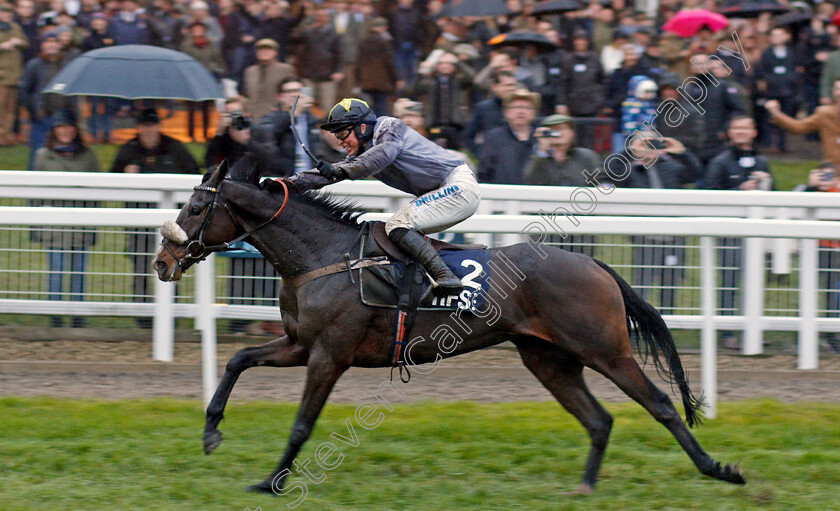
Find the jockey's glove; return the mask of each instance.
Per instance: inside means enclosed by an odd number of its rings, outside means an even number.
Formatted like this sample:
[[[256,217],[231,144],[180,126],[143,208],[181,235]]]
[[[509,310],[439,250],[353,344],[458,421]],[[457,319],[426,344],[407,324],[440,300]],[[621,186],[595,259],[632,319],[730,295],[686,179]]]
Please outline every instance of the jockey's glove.
[[[337,180],[344,179],[347,177],[343,170],[339,167],[333,165],[327,162],[319,161],[316,166],[317,170],[325,177],[331,180]]]

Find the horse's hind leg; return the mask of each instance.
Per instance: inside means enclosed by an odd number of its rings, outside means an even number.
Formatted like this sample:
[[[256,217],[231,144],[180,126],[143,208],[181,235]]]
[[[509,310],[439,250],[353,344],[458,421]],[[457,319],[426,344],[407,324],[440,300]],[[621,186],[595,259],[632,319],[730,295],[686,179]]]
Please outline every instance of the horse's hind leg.
[[[613,418],[597,401],[588,390],[582,375],[583,366],[580,361],[563,352],[555,346],[537,339],[522,339],[514,342],[525,365],[555,397],[563,407],[577,418],[589,433],[591,440],[591,446],[582,483],[574,493],[588,494],[593,491],[612,427]]]
[[[629,396],[640,404],[658,421],[667,427],[697,467],[702,474],[736,484],[744,484],[745,480],[742,472],[737,466],[727,465],[723,466],[706,453],[688,429],[669,397],[652,383],[632,357],[628,355],[611,360],[605,367],[593,367],[614,382]]]
[[[279,338],[259,346],[245,348],[237,352],[228,362],[223,376],[206,411],[206,422],[204,434],[204,443],[205,453],[209,454],[219,446],[222,440],[222,435],[217,426],[223,418],[224,409],[234,386],[240,374],[248,368],[262,365],[276,367],[305,366],[309,355],[302,347],[290,341],[287,335]]]

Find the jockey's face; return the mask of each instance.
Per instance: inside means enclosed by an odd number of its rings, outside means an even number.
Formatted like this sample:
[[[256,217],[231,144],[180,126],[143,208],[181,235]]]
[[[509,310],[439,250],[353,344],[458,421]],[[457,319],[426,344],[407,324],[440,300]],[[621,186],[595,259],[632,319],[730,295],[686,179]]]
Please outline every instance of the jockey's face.
[[[341,141],[340,133],[336,134],[339,140],[339,143],[349,156],[353,156],[357,155],[360,147],[360,143],[355,134],[355,130],[351,129],[348,135]],[[365,133],[367,128],[367,124],[362,124],[360,127],[361,132]]]

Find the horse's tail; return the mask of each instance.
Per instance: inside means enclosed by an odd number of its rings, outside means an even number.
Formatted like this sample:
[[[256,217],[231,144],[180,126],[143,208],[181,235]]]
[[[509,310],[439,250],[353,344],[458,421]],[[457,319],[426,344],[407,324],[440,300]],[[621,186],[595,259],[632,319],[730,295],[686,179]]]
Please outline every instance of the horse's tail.
[[[659,374],[669,383],[677,385],[680,391],[685,410],[687,424],[691,427],[701,422],[700,411],[703,406],[702,395],[699,399],[691,392],[672,336],[667,326],[659,313],[654,307],[642,299],[628,283],[610,267],[601,261],[595,260],[597,264],[607,272],[617,283],[623,298],[627,320],[628,331],[632,335],[634,331],[638,350],[646,358],[650,355]],[[667,369],[660,360],[660,355],[664,356],[667,362]]]

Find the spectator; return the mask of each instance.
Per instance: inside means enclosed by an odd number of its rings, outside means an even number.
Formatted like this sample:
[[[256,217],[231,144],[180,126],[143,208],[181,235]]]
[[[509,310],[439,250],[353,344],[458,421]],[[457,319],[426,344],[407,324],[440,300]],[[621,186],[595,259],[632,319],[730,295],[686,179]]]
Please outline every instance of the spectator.
[[[573,50],[567,61],[567,66],[564,74],[567,80],[565,89],[567,96],[561,102],[567,106],[569,116],[577,117],[594,117],[604,108],[604,75],[597,55],[589,49],[589,39],[579,33],[573,40]],[[582,142],[594,140],[595,127],[592,123],[584,121],[576,124],[577,140]]]
[[[592,34],[593,48],[595,52],[603,57],[603,49],[613,44],[615,35],[614,33],[615,11],[611,8],[607,6],[603,7],[598,2],[594,2],[589,5],[592,12]],[[620,47],[630,41],[626,39],[619,42],[616,48]],[[620,57],[615,62],[615,68],[620,65]],[[606,73],[607,64],[602,59],[602,64]]]
[[[803,89],[803,98],[807,106],[807,112],[813,113],[820,104],[820,81],[823,65],[832,49],[831,37],[825,27],[826,21],[818,17],[813,17],[811,25],[800,38],[797,54],[797,59],[802,67]],[[816,134],[809,134],[809,140],[817,140]],[[729,66],[736,70],[737,67]]]
[[[315,16],[313,25],[301,34],[297,62],[298,75],[303,79],[306,85],[314,88],[315,98],[322,108],[328,108],[335,103],[338,90],[338,85],[344,78],[344,56],[345,52],[343,38],[337,33],[332,23],[329,10],[324,5],[315,7]]]
[[[29,44],[21,26],[13,21],[14,17],[14,10],[9,4],[0,4],[0,147],[16,143],[13,127],[18,104],[18,82],[22,72],[23,64],[23,52]]]
[[[257,0],[243,0],[236,4],[235,10],[229,15],[220,48],[226,56],[226,61],[229,65],[230,78],[241,83],[244,70],[256,62],[255,48],[254,43],[261,37],[262,27],[262,3]],[[277,49],[279,55],[279,43]]]
[[[650,123],[657,111],[655,100],[657,93],[656,83],[648,77],[643,75],[638,75],[631,78],[628,84],[628,96],[621,104],[621,133],[622,137],[620,147],[624,147],[624,141],[636,131],[652,127]]]
[[[624,48],[629,42],[629,37],[624,29],[614,29],[611,44],[603,47],[600,54],[600,61],[603,71],[606,75],[610,75],[622,65],[624,58]]]
[[[757,133],[753,119],[746,117],[737,117],[732,119],[728,132],[730,146],[710,161],[707,175],[708,187],[712,189],[729,190],[769,190],[773,187],[768,160],[757,152],[754,144]],[[733,315],[737,312],[735,291],[740,285],[740,276],[742,267],[741,238],[720,238],[719,243],[719,263],[721,267],[722,289],[720,297],[721,315]],[[740,344],[732,331],[722,331],[723,347],[730,349],[738,349]]]
[[[248,103],[247,98],[236,96],[225,100],[224,112],[220,115],[218,128],[216,133],[207,146],[204,163],[206,168],[219,164],[226,158],[231,165],[249,151],[251,132],[252,119],[247,107]]]
[[[37,16],[35,16],[35,6],[33,0],[18,0],[16,4],[15,15],[15,22],[20,25],[29,43],[28,47],[24,49],[23,60],[24,64],[39,55],[39,33],[37,23]]]
[[[834,34],[833,41],[834,51],[830,52],[825,61],[822,68],[822,72],[820,78],[820,103],[824,105],[828,105],[834,102],[833,87],[836,80],[840,78],[840,31]]]
[[[523,184],[549,186],[588,186],[583,173],[585,169],[593,170],[601,165],[597,153],[589,149],[575,146],[575,133],[571,123],[572,118],[558,113],[545,118],[535,131],[534,136],[538,143],[538,148],[535,154],[531,155],[524,170]]]
[[[339,86],[338,96],[349,97],[353,95],[353,91],[357,84],[356,75],[357,62],[359,58],[360,42],[365,35],[365,28],[363,24],[363,20],[359,20],[348,8],[348,0],[334,0],[332,4],[333,8],[333,18],[332,22],[336,33],[343,38],[343,54],[344,68],[342,73],[344,77]],[[377,111],[377,115],[385,115],[385,111]],[[370,65],[372,61],[362,61],[365,65]]]
[[[391,11],[389,22],[390,32],[393,38],[395,53],[395,63],[399,79],[409,88],[413,88],[414,84],[418,55],[420,51],[424,36],[422,15],[419,9],[415,8],[413,0],[398,0],[397,7]]]
[[[833,96],[834,100],[833,104],[819,106],[811,115],[803,119],[796,119],[782,112],[780,104],[776,101],[770,100],[765,103],[765,107],[770,114],[772,122],[782,128],[793,133],[801,134],[815,132],[819,133],[822,155],[824,159],[829,160],[836,165],[840,165],[840,106],[840,76],[833,84]]]
[[[233,246],[234,250],[219,254],[230,260],[228,285],[229,303],[233,305],[264,305],[277,297],[277,274],[273,268],[262,256],[256,248],[244,242],[239,242]],[[216,136],[209,142],[205,158],[205,166],[209,168],[226,160],[231,165],[251,150],[250,135],[251,120],[247,105],[247,99],[243,97],[227,98]],[[263,333],[259,326],[247,320],[233,319],[228,326],[231,333],[247,332],[254,334]]]
[[[146,23],[144,10],[138,8],[137,0],[122,0],[120,11],[111,20],[111,27],[114,37],[116,45],[141,44],[149,44],[150,40],[150,34],[149,29]]]
[[[483,141],[485,132],[499,126],[504,122],[503,105],[503,99],[517,88],[516,80],[511,72],[504,70],[494,73],[491,86],[491,96],[487,99],[477,103],[473,109],[473,115],[472,119],[463,132],[463,137],[466,147],[475,154],[479,154]]]
[[[677,73],[664,73],[660,81],[661,87],[660,91],[663,102],[675,103],[680,106],[673,108],[682,108],[682,114],[675,114],[677,117],[669,121],[667,117],[657,117],[656,130],[664,137],[678,139],[692,154],[698,154],[703,145],[704,139],[706,135],[705,130],[704,117],[692,109],[687,99],[678,92],[677,88],[683,83]],[[702,188],[706,187],[698,182],[698,187]]]
[[[172,0],[153,0],[151,8],[147,10],[146,20],[149,32],[150,44],[156,46],[172,49],[178,49],[181,45],[184,38],[182,33],[186,32],[186,23],[182,14],[182,10],[180,5],[176,7]]]
[[[154,109],[148,108],[140,111],[137,118],[138,126],[138,135],[122,146],[119,151],[110,171],[133,174],[138,173],[165,173],[196,174],[200,172],[198,164],[182,143],[160,132],[160,121],[157,113]],[[145,303],[151,302],[153,298],[152,282],[154,277],[150,266],[157,242],[154,229],[138,228],[129,233],[127,251],[133,264],[134,282],[133,286],[135,298],[139,301]],[[137,323],[142,328],[151,328],[152,322],[150,317],[137,317]],[[155,203],[126,203],[127,208],[155,208]]]
[[[545,52],[539,57],[544,75],[542,84],[538,89],[542,97],[541,117],[557,113],[568,114],[568,109],[565,104],[567,94],[565,90],[567,79],[565,73],[568,69],[567,65],[568,53],[559,46],[560,41],[558,32],[552,29],[546,32],[546,36],[559,47]]]
[[[267,4],[265,10],[265,19],[262,25],[263,28],[261,38],[268,38],[273,40],[278,43],[278,58],[281,62],[285,62],[289,55],[289,35],[300,23],[303,20],[305,12],[301,2],[296,2],[291,13],[289,3],[285,0],[281,0]]]
[[[702,109],[706,130],[706,134],[703,149],[697,154],[705,164],[720,152],[720,147],[727,139],[726,133],[729,120],[744,114],[744,105],[735,88],[731,87],[728,79],[717,77],[709,69],[709,57],[705,54],[695,54],[691,60],[691,66],[693,77],[699,84],[692,81],[687,82],[684,88],[684,94]]]
[[[179,50],[195,59],[211,72],[219,80],[225,73],[225,66],[220,47],[207,38],[207,29],[203,22],[197,21],[193,21],[188,28],[188,36],[181,44]]]
[[[774,100],[780,104],[781,111],[789,116],[795,115],[797,107],[796,98],[799,84],[796,57],[792,49],[788,45],[791,36],[786,29],[781,27],[776,27],[771,30],[769,38],[771,46],[764,50],[755,72],[757,98],[768,100]],[[772,146],[771,133],[768,116],[763,110],[759,110],[759,123],[762,146]],[[784,131],[777,128],[772,128],[778,135],[778,145],[773,152],[778,153],[786,153],[786,139]]]
[[[189,4],[189,14],[184,21],[188,24],[194,21],[200,21],[204,23],[207,29],[207,38],[217,44],[221,44],[224,33],[217,19],[210,14],[210,9],[207,3],[202,0],[196,0]]]
[[[677,189],[696,180],[699,168],[699,162],[678,140],[670,138],[659,138],[651,132],[639,132],[628,141],[628,159],[632,162],[629,176],[621,185],[633,188]],[[634,286],[644,300],[648,300],[657,281],[660,285],[659,302],[659,310],[664,314],[674,314],[677,306],[677,291],[684,277],[685,257],[685,238],[672,236],[633,236],[631,240],[633,245]]]
[[[83,53],[92,50],[115,45],[116,43],[111,33],[109,22],[106,16],[101,13],[94,13],[91,17],[89,34],[83,40],[80,48]]]
[[[285,79],[294,75],[294,70],[291,65],[277,61],[279,45],[273,39],[261,39],[255,44],[257,63],[247,68],[244,73],[244,95],[248,98],[253,118],[259,119],[271,112],[276,102],[276,97],[279,85]]]
[[[315,164],[297,141],[291,129],[291,118],[290,114],[295,98],[299,97],[295,119],[297,131],[303,143],[314,153],[318,152],[321,139],[319,125],[321,119],[312,112],[313,101],[311,88],[305,87],[298,77],[289,77],[282,82],[277,91],[277,105],[271,113],[260,119],[253,138],[258,149],[260,158],[265,164],[266,170],[274,175],[287,176],[313,168]]]
[[[570,117],[558,113],[544,118],[534,135],[538,143],[537,151],[529,160],[524,171],[523,184],[549,186],[590,186],[585,179],[584,171],[598,168],[601,164],[597,154],[589,149],[575,146],[575,132],[572,126]],[[568,251],[585,253],[593,257],[598,238],[592,235],[551,235],[547,241],[554,243]]]
[[[460,131],[466,125],[468,116],[465,94],[467,89],[470,85],[472,76],[469,75],[469,70],[461,67],[458,58],[452,53],[438,51],[431,56],[429,60],[434,60],[434,71],[428,75],[423,76],[419,81],[416,88],[416,94],[423,97],[426,110],[424,114],[430,127],[454,127]]]
[[[840,240],[819,240],[819,247],[820,289],[826,290],[826,304],[827,316],[834,318],[840,317],[840,270]],[[806,191],[838,193],[840,189],[840,180],[837,173],[837,167],[833,162],[825,161],[816,169],[810,171]],[[831,333],[825,334],[825,341],[834,352],[840,352],[840,340],[837,333]]]
[[[91,110],[89,121],[90,134],[97,143],[109,143],[112,126],[112,119],[118,108],[117,102],[114,98],[102,97],[90,97],[89,102]],[[93,13],[90,19],[91,32],[83,41],[80,49],[82,53],[96,49],[113,46],[116,42],[110,32],[109,21],[103,13]]]
[[[518,65],[518,51],[514,48],[504,48],[491,54],[489,64],[475,75],[473,82],[476,87],[482,91],[490,91],[490,87],[492,83],[493,76],[497,73],[504,71],[510,72],[515,77],[517,82],[526,88],[531,88],[533,82],[531,74],[528,70]]]
[[[539,95],[524,89],[519,89],[510,94],[504,101],[504,114],[507,122],[503,125],[488,131],[479,156],[479,171],[478,176],[480,182],[498,184],[522,184],[524,167],[535,149],[534,128],[533,124],[540,104]]]
[[[97,242],[95,232],[90,228],[71,228],[51,227],[44,230],[32,231],[32,241],[44,244],[48,249],[49,272],[48,277],[49,300],[62,300],[65,268],[69,268],[69,296],[71,300],[80,301],[84,300],[87,250]],[[37,150],[33,170],[40,171],[62,171],[99,172],[100,168],[97,158],[93,151],[84,145],[75,114],[72,110],[62,110],[54,114],[45,146]],[[99,203],[92,201],[64,200],[32,200],[32,206],[71,207],[99,207]],[[80,329],[86,325],[83,317],[73,317],[72,326]],[[63,320],[55,315],[52,319],[52,327],[63,327]]]
[[[398,77],[395,64],[392,39],[388,31],[386,19],[381,17],[373,20],[369,33],[362,39],[358,52],[358,59],[365,65],[357,65],[354,71],[356,75],[355,82],[359,84],[360,89],[371,98],[371,103],[374,110],[379,116],[389,116],[389,98],[399,89],[404,88]]]
[[[401,98],[396,100],[393,106],[393,115],[406,123],[406,125],[419,133],[425,138],[429,138],[429,134],[425,126],[425,119],[423,115],[424,107],[422,103],[414,101],[408,98]]]
[[[710,161],[707,174],[708,188],[723,190],[752,190],[761,189],[768,190],[772,188],[772,177],[770,173],[769,163],[765,157],[757,153],[754,142],[757,135],[754,121],[747,117],[736,117],[730,123],[728,134],[730,146]]]
[[[74,109],[74,102],[72,97],[58,94],[42,94],[43,89],[66,63],[62,52],[58,36],[55,32],[46,32],[41,36],[39,56],[29,61],[24,67],[21,78],[19,94],[20,100],[28,112],[31,121],[30,138],[30,159],[28,168],[32,168],[35,152],[42,146],[51,127],[51,119],[53,114],[63,109]]]

